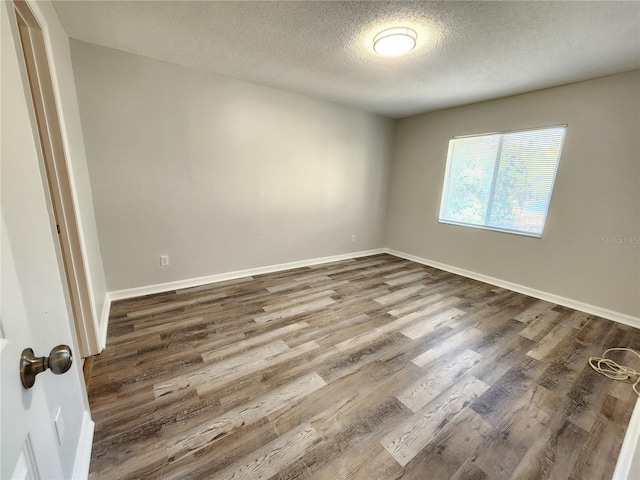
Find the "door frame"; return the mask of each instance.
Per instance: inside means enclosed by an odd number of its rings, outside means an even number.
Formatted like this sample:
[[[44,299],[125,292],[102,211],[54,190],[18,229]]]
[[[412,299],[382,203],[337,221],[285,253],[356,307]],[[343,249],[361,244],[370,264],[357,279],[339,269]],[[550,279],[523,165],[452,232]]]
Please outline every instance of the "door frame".
[[[52,205],[52,212],[58,232],[58,241],[69,304],[81,358],[100,353],[100,348],[91,293],[89,286],[87,271],[78,224],[78,217],[64,144],[47,51],[43,30],[35,15],[26,0],[13,0],[12,5],[15,12],[31,98],[39,144],[44,162],[43,176],[47,183]]]
[[[94,423],[91,419],[85,384],[83,380],[77,337],[72,319],[60,245],[58,240],[50,194],[44,170],[44,162],[20,39],[20,35],[13,0],[0,3],[2,46],[2,154],[2,190],[2,239],[2,313],[0,318],[6,339],[0,340],[2,408],[2,477],[11,478],[22,451],[25,455],[19,463],[28,470],[33,457],[42,477],[88,478]],[[25,390],[21,384],[17,362],[24,347],[31,347],[39,355],[46,355],[56,343],[70,345],[76,355],[70,371],[56,378],[49,372],[40,374],[33,389]],[[29,5],[42,26],[48,52],[54,54],[59,46],[63,65],[68,68],[63,34],[50,4],[38,4],[29,0]],[[53,78],[57,100],[64,100],[59,95],[58,76]],[[51,72],[56,75],[57,55],[51,57]],[[65,124],[61,124],[67,142]]]

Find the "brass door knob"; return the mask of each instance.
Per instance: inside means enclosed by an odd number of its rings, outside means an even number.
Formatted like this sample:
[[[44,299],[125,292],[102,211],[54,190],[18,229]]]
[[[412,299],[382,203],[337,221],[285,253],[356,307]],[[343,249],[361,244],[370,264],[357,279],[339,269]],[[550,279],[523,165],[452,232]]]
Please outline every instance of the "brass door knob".
[[[25,389],[29,389],[34,385],[36,375],[48,369],[49,369],[55,374],[61,374],[67,372],[70,368],[72,364],[72,353],[70,347],[66,345],[58,345],[52,349],[48,357],[36,357],[32,349],[28,348],[23,350],[20,360],[20,373],[22,385]]]

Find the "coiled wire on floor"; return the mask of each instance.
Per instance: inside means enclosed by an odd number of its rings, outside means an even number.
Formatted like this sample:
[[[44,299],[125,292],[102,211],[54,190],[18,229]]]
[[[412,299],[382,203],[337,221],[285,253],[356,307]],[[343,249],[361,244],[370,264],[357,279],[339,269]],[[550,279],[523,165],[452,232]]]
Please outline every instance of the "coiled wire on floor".
[[[640,353],[630,348],[625,348],[617,347],[608,349],[604,352],[602,357],[589,357],[589,363],[595,371],[611,379],[632,383],[632,387],[635,393],[640,397],[640,372],[630,367],[619,364],[607,356],[610,352],[619,351],[631,352],[637,356],[640,361]]]

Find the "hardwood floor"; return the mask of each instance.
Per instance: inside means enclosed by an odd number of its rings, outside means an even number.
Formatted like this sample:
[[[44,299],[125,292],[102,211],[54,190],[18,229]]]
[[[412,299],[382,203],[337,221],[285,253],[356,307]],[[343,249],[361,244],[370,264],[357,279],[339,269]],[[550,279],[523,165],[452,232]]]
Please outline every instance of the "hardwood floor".
[[[617,345],[640,350],[640,330],[387,255],[379,255],[121,301],[112,305],[106,350],[93,361],[88,387],[92,415],[96,423],[90,478],[341,479],[610,479],[635,401],[631,385],[601,377],[588,366],[587,359]]]

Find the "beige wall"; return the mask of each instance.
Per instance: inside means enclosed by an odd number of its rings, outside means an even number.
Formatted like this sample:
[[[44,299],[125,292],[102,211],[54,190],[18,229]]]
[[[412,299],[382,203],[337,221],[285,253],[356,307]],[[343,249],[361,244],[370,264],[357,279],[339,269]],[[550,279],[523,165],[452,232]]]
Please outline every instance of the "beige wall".
[[[640,244],[606,243],[606,238],[640,237],[640,72],[636,71],[538,92],[426,114],[402,120],[397,123],[391,177],[386,246],[409,254],[636,317],[640,316]],[[437,223],[449,139],[455,136],[559,124],[569,124],[543,238],[539,239]]]
[[[639,144],[640,72],[634,72],[499,100],[431,113],[394,122],[375,116],[297,95],[201,73],[138,56],[71,40],[71,49],[93,192],[93,197],[108,287],[111,291],[387,246],[412,255],[628,315],[639,317],[640,249],[639,245],[606,243],[605,239],[640,236],[640,148]],[[437,220],[448,142],[452,136],[560,124],[569,126],[545,231],[540,239],[440,224]],[[168,253],[172,265],[161,269],[157,256]],[[358,237],[355,244],[348,241],[353,233]],[[387,185],[390,191],[387,211]]]
[[[392,121],[355,110],[293,94],[202,73],[150,59],[72,40],[71,50],[94,199],[95,210],[108,287],[110,291],[383,247]],[[162,268],[158,264],[161,253],[170,255],[170,266]],[[349,242],[355,233],[357,242]]]

